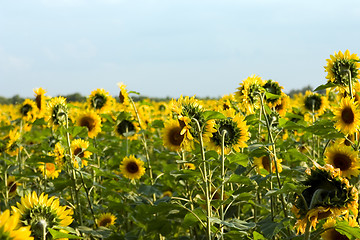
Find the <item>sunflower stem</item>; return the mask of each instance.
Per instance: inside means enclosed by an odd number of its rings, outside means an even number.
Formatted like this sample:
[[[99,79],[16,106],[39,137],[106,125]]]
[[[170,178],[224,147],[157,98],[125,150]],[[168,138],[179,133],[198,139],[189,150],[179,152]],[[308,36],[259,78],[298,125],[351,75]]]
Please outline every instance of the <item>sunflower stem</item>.
[[[225,137],[227,133],[226,129],[221,132],[222,137],[221,148],[221,181],[222,179],[221,186],[221,194],[220,198],[221,200],[220,211],[220,215],[221,221],[224,221],[224,193],[225,175]],[[224,231],[224,228],[223,223],[220,227],[221,239],[224,239],[223,235]]]
[[[204,184],[205,182],[205,188],[206,208],[207,217],[206,220],[206,235],[208,240],[212,240],[211,231],[211,221],[210,219],[212,215],[211,210],[210,188],[211,181],[208,175],[207,164],[205,154],[204,146],[201,127],[199,122],[195,117],[190,120],[194,120],[197,126],[199,134],[199,139],[201,152],[201,156],[203,163],[203,175],[202,173]]]
[[[87,199],[92,215],[94,223],[96,227],[97,229],[98,227],[98,223],[97,225],[96,218],[94,212],[92,203],[90,199],[90,196],[88,188],[87,188],[83,178],[83,175],[81,171],[77,171],[80,173],[80,177],[82,184],[83,187],[85,191]]]
[[[304,240],[310,240],[311,230],[310,232],[311,226],[309,219],[307,219],[306,227],[304,236]]]
[[[347,71],[349,80],[348,85],[349,83],[349,92],[351,99],[353,98],[352,85],[352,78],[350,69],[345,70]]]

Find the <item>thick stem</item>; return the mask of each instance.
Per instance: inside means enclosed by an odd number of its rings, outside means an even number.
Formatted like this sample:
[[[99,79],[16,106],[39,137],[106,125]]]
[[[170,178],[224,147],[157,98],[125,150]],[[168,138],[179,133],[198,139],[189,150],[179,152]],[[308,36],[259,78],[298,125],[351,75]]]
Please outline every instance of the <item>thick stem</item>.
[[[224,219],[224,194],[225,188],[224,190],[225,178],[225,148],[224,144],[225,140],[225,135],[226,137],[227,131],[225,130],[221,132],[222,136],[221,153],[221,180],[222,178],[221,186],[220,199],[221,197],[220,213],[220,217],[221,221],[224,221],[225,217]],[[221,239],[225,239],[223,237],[224,229],[222,224],[220,227]]]

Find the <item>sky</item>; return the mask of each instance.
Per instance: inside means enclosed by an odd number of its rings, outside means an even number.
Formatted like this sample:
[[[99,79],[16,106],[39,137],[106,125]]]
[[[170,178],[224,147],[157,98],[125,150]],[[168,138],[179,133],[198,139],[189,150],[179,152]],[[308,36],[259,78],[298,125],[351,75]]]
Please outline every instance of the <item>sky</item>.
[[[18,94],[23,97],[34,97],[33,89],[40,87],[46,89],[48,96],[64,95],[78,93],[87,96],[94,90],[103,88],[115,97],[119,93],[118,82],[122,82],[127,86],[127,90],[139,92],[141,96],[177,98],[181,96],[216,97],[234,93],[244,79],[255,74],[266,80],[271,79],[283,86],[286,93],[293,89],[300,89],[309,85],[314,88],[326,82],[324,68],[327,59],[336,52],[348,50],[352,53],[360,54],[360,1],[309,0],[253,0],[249,1],[235,0],[20,0],[14,1],[0,0],[0,79],[1,85],[0,96],[11,97]]]

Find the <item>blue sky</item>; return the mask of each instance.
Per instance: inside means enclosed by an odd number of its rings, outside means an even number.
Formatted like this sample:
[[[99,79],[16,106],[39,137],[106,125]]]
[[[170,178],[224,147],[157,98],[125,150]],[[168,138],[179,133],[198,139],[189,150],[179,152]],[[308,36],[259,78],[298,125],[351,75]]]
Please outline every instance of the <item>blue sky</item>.
[[[16,94],[25,97],[33,97],[33,88],[42,87],[48,91],[47,95],[53,96],[78,92],[84,95],[88,95],[97,88],[103,88],[113,95],[118,95],[117,82],[124,82],[129,90],[138,91],[142,96],[159,97],[178,97],[182,95],[205,97],[216,97],[235,92],[242,80],[253,74],[258,75],[264,79],[272,79],[279,82],[284,88],[284,92],[310,85],[314,88],[326,82],[324,68],[327,59],[336,51],[349,49],[351,53],[360,54],[360,1],[336,1],[322,0],[318,1],[260,0],[247,1],[235,0],[55,0],[20,0],[12,1],[0,0],[0,78],[3,86],[0,91],[1,96],[10,97]]]

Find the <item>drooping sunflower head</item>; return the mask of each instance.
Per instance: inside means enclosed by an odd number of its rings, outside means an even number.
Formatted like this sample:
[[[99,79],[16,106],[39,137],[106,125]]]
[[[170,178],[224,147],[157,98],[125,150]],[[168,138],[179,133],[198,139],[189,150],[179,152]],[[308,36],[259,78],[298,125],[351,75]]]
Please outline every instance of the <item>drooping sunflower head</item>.
[[[48,111],[47,116],[47,120],[52,126],[57,127],[63,125],[65,125],[67,120],[68,114],[68,110],[66,102],[66,98],[60,96],[58,97],[52,98],[48,103],[48,107],[47,105]]]
[[[237,152],[239,152],[241,148],[247,147],[246,141],[249,139],[248,127],[245,120],[243,115],[237,114],[233,114],[233,111],[228,110],[223,113],[228,117],[224,119],[219,119],[215,120],[215,126],[216,132],[213,133],[210,139],[209,144],[210,149],[212,149],[220,153],[222,148],[222,144],[224,144],[224,150],[226,154],[230,152],[232,148]]]
[[[36,104],[33,100],[27,99],[25,99],[23,103],[19,105],[19,112],[22,118],[26,121],[31,121],[35,119],[37,115],[37,109]]]
[[[121,82],[117,84],[120,89],[119,96],[119,100],[120,104],[121,104],[125,106],[129,106],[130,104],[130,102],[128,92],[126,88],[126,85],[123,83]]]
[[[353,134],[357,132],[360,128],[360,111],[358,105],[358,103],[354,102],[354,99],[350,99],[349,97],[345,97],[344,99],[343,97],[340,103],[340,106],[334,110],[335,120],[336,120],[335,127],[337,129],[345,134]]]
[[[26,226],[27,227],[17,227],[21,224],[19,219],[20,215],[16,213],[12,215],[10,215],[10,210],[6,209],[4,212],[0,213],[0,239],[9,240],[33,240],[34,238],[30,236],[31,234],[30,227]]]
[[[318,220],[333,216],[337,216],[351,213],[355,216],[357,216],[358,209],[358,190],[354,187],[350,186],[349,182],[347,179],[340,176],[340,170],[335,168],[331,165],[327,164],[323,167],[315,163],[313,167],[305,172],[309,175],[303,183],[304,186],[308,186],[302,193],[302,197],[297,197],[294,203],[294,205],[298,212],[298,217],[299,219],[296,225],[300,230],[301,233],[305,229],[304,225],[306,225],[306,219],[310,220],[313,227],[315,228]]]
[[[39,167],[38,167],[42,173],[42,174],[48,178],[49,178],[53,179],[58,177],[60,172],[61,172],[61,169],[56,169],[56,165],[53,163],[49,163],[39,162]]]
[[[276,96],[270,97],[272,98],[265,97],[265,100],[269,107],[274,107],[281,103],[281,99],[280,98],[283,93],[282,91],[283,87],[279,85],[279,83],[274,81],[270,79],[271,80],[267,80],[263,86],[263,87],[266,91],[267,92]],[[277,95],[279,97],[276,97]]]
[[[114,130],[116,135],[117,135],[120,137],[124,138],[126,137],[131,140],[136,139],[137,137],[136,133],[140,130],[139,127],[138,123],[136,121],[129,118],[130,119],[124,119],[120,121],[120,122],[116,124]]]
[[[355,152],[352,148],[352,147],[344,145],[337,145],[335,144],[327,148],[325,155],[325,161],[326,163],[331,165],[335,168],[341,169],[340,170],[341,176],[345,177],[358,176],[360,172],[360,164],[357,156],[357,152]]]
[[[109,93],[102,89],[103,88],[92,91],[90,96],[88,98],[88,105],[90,108],[98,113],[106,113],[110,111],[111,109],[112,104],[113,106],[114,101],[113,97],[109,95]]]
[[[133,155],[128,156],[130,157],[125,157],[121,163],[120,168],[121,174],[125,177],[132,180],[136,179],[140,179],[145,173],[145,171],[144,162]]]
[[[46,100],[44,95],[46,92],[47,91],[42,88],[36,88],[38,89],[34,89],[35,97],[35,99],[36,105],[39,111],[39,115],[42,116],[42,115],[46,110]]]
[[[99,215],[99,216],[96,220],[98,226],[101,227],[109,227],[115,224],[116,218],[117,220],[116,216],[111,213],[103,213]]]
[[[97,136],[101,131],[101,118],[96,112],[92,111],[86,111],[81,113],[80,113],[77,119],[77,125],[80,126],[86,127],[88,130],[88,136],[91,138],[93,138]]]
[[[329,105],[326,97],[320,94],[311,92],[312,91],[306,91],[303,101],[303,105],[302,106],[305,112],[309,112],[316,113],[320,115],[324,113],[327,109]]]
[[[334,83],[341,86],[345,87],[349,85],[349,78],[351,74],[351,82],[355,81],[358,78],[359,72],[360,63],[358,62],[359,58],[356,54],[350,54],[349,50],[345,50],[344,55],[340,50],[337,54],[335,51],[334,55],[330,55],[330,59],[326,59],[327,64],[324,68],[327,73],[326,79],[330,82]]]
[[[75,168],[79,168],[79,166],[84,167],[82,166],[87,166],[87,162],[85,159],[89,158],[92,154],[92,153],[86,150],[89,146],[89,142],[82,139],[76,139],[71,142],[71,146],[70,146],[72,153],[73,159],[73,163]]]
[[[36,239],[42,239],[43,231],[44,226],[47,229],[59,226],[60,227],[66,227],[72,223],[73,221],[72,215],[73,213],[72,209],[71,209],[66,206],[60,206],[59,199],[54,197],[49,198],[43,192],[39,197],[34,190],[33,194],[29,194],[21,198],[21,203],[17,201],[17,207],[13,206],[11,207],[14,212],[20,215],[20,221],[23,226],[30,226],[31,228],[32,236]]]
[[[247,113],[254,113],[254,109],[255,109],[259,108],[260,104],[259,103],[260,98],[259,95],[264,84],[264,81],[259,77],[254,74],[249,77],[243,80],[239,87],[235,93],[235,96],[239,102],[241,109]]]

